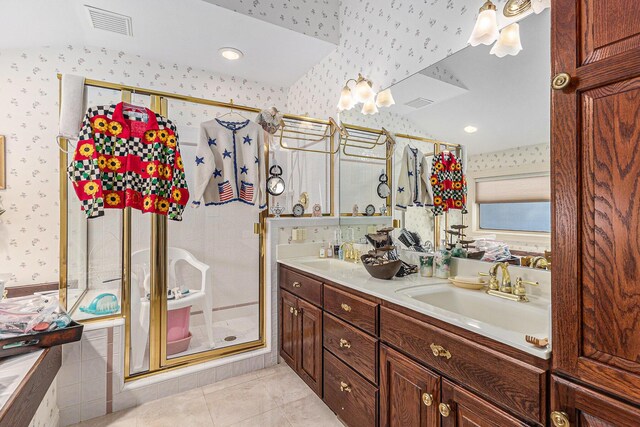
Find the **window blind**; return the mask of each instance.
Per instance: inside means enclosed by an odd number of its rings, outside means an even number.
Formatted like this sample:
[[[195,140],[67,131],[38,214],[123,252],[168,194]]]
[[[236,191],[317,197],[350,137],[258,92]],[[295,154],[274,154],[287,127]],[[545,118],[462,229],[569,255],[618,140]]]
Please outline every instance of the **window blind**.
[[[476,203],[494,203],[517,202],[537,202],[550,201],[550,175],[544,175],[542,176],[522,176],[496,177],[480,179],[476,181],[475,190]]]

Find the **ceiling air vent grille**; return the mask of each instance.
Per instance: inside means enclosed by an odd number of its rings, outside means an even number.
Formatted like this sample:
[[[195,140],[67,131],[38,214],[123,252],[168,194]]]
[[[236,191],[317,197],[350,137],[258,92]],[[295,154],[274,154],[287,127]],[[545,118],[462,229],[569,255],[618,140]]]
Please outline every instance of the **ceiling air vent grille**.
[[[130,16],[128,16],[97,8],[87,5],[85,5],[88,11],[93,28],[111,32],[127,36],[133,36],[132,29],[132,20]]]
[[[431,104],[435,102],[434,101],[426,98],[419,97],[405,103],[405,105],[417,109],[422,108]]]

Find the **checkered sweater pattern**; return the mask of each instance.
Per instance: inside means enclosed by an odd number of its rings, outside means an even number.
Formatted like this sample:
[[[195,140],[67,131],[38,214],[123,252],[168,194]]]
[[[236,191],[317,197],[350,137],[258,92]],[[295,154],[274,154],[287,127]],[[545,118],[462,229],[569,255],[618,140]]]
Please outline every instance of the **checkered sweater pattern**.
[[[85,116],[76,149],[68,169],[68,174],[84,211],[89,219],[104,215],[104,209],[121,209],[129,207],[148,213],[165,215],[172,220],[180,221],[189,196],[176,128],[172,122],[148,109],[119,103],[115,105],[90,107]]]

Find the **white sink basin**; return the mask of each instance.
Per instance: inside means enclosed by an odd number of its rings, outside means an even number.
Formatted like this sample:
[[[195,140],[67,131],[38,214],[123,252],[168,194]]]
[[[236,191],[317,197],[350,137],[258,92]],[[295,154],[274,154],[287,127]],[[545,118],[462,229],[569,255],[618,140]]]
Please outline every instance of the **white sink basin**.
[[[481,324],[473,325],[474,321],[481,322],[505,330],[525,335],[548,334],[549,328],[549,305],[543,302],[515,302],[488,295],[482,290],[475,291],[456,288],[450,285],[427,285],[399,289],[397,292],[434,307],[438,308],[457,314],[466,318],[465,323],[480,328]]]
[[[298,262],[303,266],[321,271],[330,272],[335,272],[351,270],[358,268],[359,264],[343,261],[336,259],[328,258],[330,259],[321,259],[305,261]]]

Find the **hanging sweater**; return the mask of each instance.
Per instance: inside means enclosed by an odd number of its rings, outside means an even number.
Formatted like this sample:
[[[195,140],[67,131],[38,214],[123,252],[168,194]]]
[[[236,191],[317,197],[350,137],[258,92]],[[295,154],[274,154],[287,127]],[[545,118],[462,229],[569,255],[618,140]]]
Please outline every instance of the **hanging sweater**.
[[[451,209],[466,210],[466,198],[467,190],[466,179],[462,169],[461,163],[453,152],[444,151],[434,156],[432,163],[431,183],[433,190],[433,211],[435,215],[439,215]]]
[[[105,208],[114,209],[133,208],[141,211],[167,215],[170,219],[180,221],[189,195],[179,148],[176,128],[170,121],[146,108],[126,106],[123,102],[116,105],[90,107],[86,113],[73,159],[68,168],[68,174],[87,217],[92,218],[102,216]]]
[[[431,186],[429,184],[429,172],[428,161],[421,151],[408,145],[404,148],[396,192],[396,209],[401,210],[406,210],[408,206],[423,206],[432,204]]]
[[[252,206],[257,205],[263,210],[266,206],[266,193],[264,187],[265,172],[264,149],[264,131],[261,126],[249,120],[238,122],[226,121],[215,119],[201,124],[195,163],[195,175],[194,204],[199,205],[203,199],[206,205],[220,205],[238,201]]]

